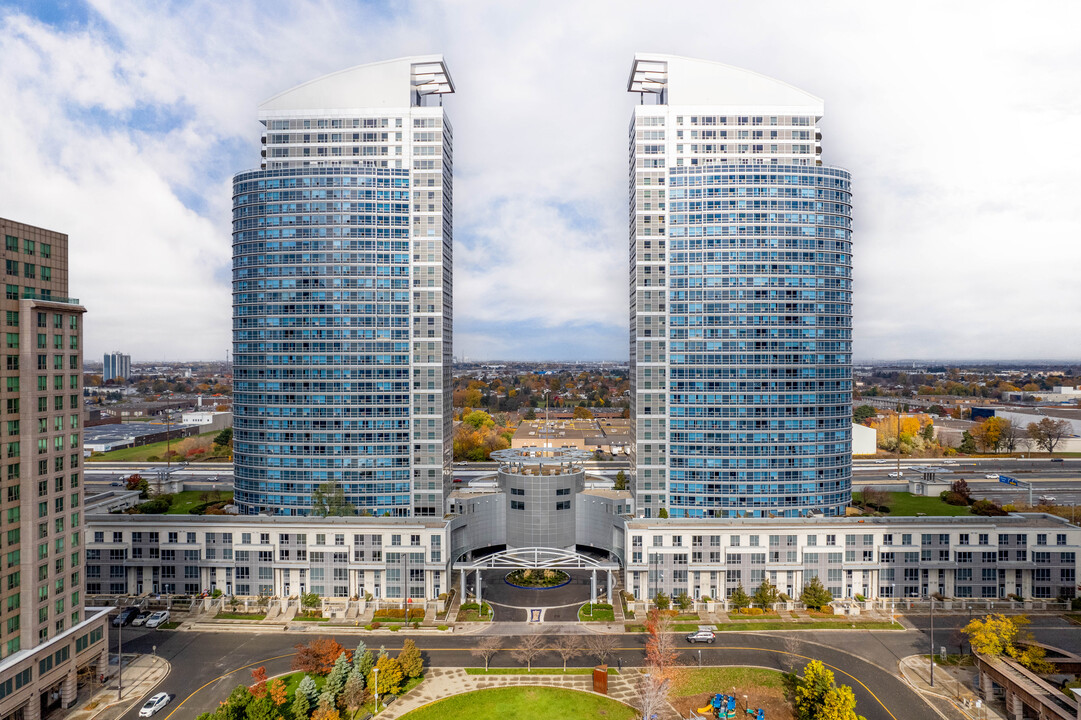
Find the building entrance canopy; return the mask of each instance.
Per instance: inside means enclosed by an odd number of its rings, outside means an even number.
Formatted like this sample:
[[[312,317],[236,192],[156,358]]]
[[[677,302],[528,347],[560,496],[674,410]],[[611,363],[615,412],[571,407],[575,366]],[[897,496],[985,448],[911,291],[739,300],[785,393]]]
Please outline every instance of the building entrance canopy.
[[[463,570],[477,570],[500,569],[512,570],[521,569],[588,569],[619,570],[619,563],[602,561],[574,551],[554,548],[535,547],[507,549],[472,561],[462,561],[454,563],[454,569]]]
[[[590,603],[597,603],[597,570],[607,571],[606,597],[607,603],[612,604],[613,571],[620,569],[618,563],[601,561],[578,552],[556,548],[536,547],[528,547],[503,550],[473,561],[461,561],[453,564],[453,568],[460,572],[461,595],[464,601],[466,594],[466,573],[475,570],[475,597],[478,604],[482,604],[482,570],[552,569],[582,569],[591,570],[590,587]]]

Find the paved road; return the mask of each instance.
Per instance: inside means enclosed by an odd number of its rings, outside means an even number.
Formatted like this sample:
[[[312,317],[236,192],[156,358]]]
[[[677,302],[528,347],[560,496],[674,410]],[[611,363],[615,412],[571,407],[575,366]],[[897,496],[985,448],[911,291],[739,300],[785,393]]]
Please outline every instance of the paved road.
[[[833,667],[839,682],[853,686],[861,712],[870,720],[935,720],[937,716],[896,676],[897,660],[926,646],[926,638],[919,632],[859,632],[816,631],[791,633],[792,642],[777,634],[722,633],[714,645],[688,646],[681,654],[688,664],[697,664],[700,649],[703,665],[753,665],[787,670],[786,656],[794,653],[798,666],[816,658]],[[308,641],[316,635],[308,633],[219,633],[167,632],[125,628],[125,652],[151,652],[151,645],[172,664],[173,671],[158,689],[176,695],[166,718],[187,719],[214,708],[237,684],[250,682],[250,668],[264,665],[270,674],[289,671],[295,644]],[[469,653],[477,639],[468,635],[414,637],[427,662],[436,666],[471,666],[480,662]],[[611,662],[631,666],[643,665],[645,636],[640,634],[619,635],[619,646]],[[402,634],[364,637],[373,650],[382,645],[394,653],[408,635]],[[491,661],[494,667],[518,666],[509,653],[517,644],[515,636],[507,636],[504,649]],[[534,664],[557,667],[561,661],[552,653]],[[356,646],[358,635],[336,637],[348,649]],[[571,664],[588,667],[595,659],[584,656]],[[135,719],[136,708],[123,717]],[[115,651],[115,632],[111,640]]]

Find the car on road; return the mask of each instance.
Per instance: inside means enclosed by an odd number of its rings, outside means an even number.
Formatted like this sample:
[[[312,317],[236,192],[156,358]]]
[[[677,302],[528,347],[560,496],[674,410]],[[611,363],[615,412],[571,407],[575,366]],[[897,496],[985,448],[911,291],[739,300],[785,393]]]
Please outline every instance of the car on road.
[[[169,612],[166,610],[154,612],[146,621],[145,624],[147,628],[155,628],[169,620]]]
[[[1041,495],[1038,499],[1040,504],[1047,505],[1052,504],[1056,502],[1056,497],[1051,495]]]
[[[1064,462],[1064,458],[1054,458],[1050,459],[1050,462],[1060,463]]]
[[[118,627],[131,624],[139,613],[139,609],[135,607],[125,607],[120,609],[116,617],[113,618],[112,623],[113,626]]]
[[[150,717],[166,706],[170,700],[170,696],[165,692],[156,694],[147,700],[139,710],[139,717]]]
[[[713,631],[705,630],[700,630],[696,632],[688,634],[686,637],[687,642],[692,643],[699,643],[703,642],[711,644],[715,641],[715,634]]]
[[[877,459],[873,461],[876,464],[882,464],[886,462],[888,462],[884,459]]]
[[[999,475],[994,473],[989,473],[984,475],[985,479],[988,479],[995,480],[999,479]]]
[[[899,477],[903,477],[904,474],[903,471],[899,471],[901,472],[892,472],[888,474],[888,477],[895,478]]]
[[[133,619],[132,624],[134,626],[141,626],[145,624],[151,613],[147,612],[141,612]]]

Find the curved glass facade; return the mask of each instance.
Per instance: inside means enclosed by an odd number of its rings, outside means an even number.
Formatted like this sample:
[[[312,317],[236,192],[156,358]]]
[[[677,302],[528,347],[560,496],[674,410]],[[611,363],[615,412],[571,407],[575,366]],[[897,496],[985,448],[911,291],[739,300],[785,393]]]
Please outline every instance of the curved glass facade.
[[[669,511],[673,517],[798,516],[812,510],[831,515],[842,514],[851,494],[851,196],[849,172],[837,168],[809,165],[709,165],[670,168],[668,182],[668,427]]]
[[[410,415],[410,171],[370,167],[310,167],[246,172],[234,177],[233,216],[235,502],[243,513],[307,514],[313,492],[321,483],[336,482],[356,509],[396,515],[410,515],[411,488]]]

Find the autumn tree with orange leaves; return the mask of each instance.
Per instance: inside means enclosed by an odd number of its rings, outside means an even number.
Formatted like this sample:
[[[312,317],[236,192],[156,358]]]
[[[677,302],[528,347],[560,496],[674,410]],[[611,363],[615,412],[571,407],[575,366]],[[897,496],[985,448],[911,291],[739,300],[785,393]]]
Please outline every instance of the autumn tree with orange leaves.
[[[292,663],[292,670],[323,676],[328,674],[333,668],[336,660],[345,651],[348,660],[352,654],[332,638],[321,637],[313,640],[306,645],[295,645],[297,653]]]

